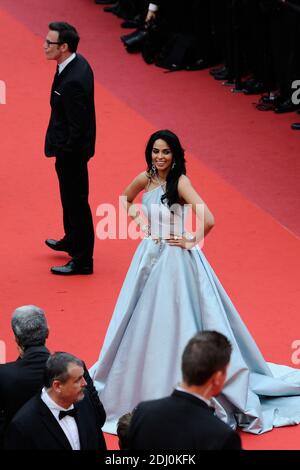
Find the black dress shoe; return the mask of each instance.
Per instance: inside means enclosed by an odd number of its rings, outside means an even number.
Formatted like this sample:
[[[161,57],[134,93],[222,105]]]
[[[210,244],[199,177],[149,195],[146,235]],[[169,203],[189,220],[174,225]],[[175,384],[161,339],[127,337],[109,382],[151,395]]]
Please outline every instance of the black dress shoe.
[[[259,94],[263,93],[267,91],[265,86],[262,82],[258,81],[254,81],[251,83],[243,83],[244,94],[246,95],[250,95]]]
[[[219,81],[232,79],[234,77],[230,77],[230,74],[227,68],[224,68],[224,70],[217,73],[213,74],[214,79]]]
[[[45,244],[50,248],[56,251],[61,251],[66,252],[71,255],[71,250],[67,243],[63,240],[57,240],[59,241],[52,239],[47,239],[46,241],[45,239]]]
[[[132,19],[126,20],[121,23],[121,27],[125,29],[131,29],[137,28],[139,27],[141,23],[141,19],[140,18],[138,19]]]
[[[235,80],[234,82],[234,86],[231,90],[231,92],[236,93],[244,93],[244,90],[243,85],[239,80]]]
[[[102,5],[111,4],[115,3],[115,0],[95,0],[95,3],[98,4]]]
[[[215,76],[216,74],[223,73],[227,70],[226,66],[220,66],[222,67],[214,68],[209,71],[210,75]]]
[[[85,264],[80,264],[76,263],[73,259],[66,264],[67,265],[59,266],[55,266],[51,268],[51,272],[54,274],[63,275],[75,275],[79,274],[84,275],[89,274],[93,274],[93,264],[92,262]]]
[[[261,97],[260,101],[265,104],[273,104],[275,108],[278,104],[279,104],[281,99],[280,95],[265,95]]]
[[[189,71],[194,71],[206,69],[208,66],[207,62],[203,59],[198,59],[198,60],[192,63],[185,66],[185,69]]]
[[[300,123],[294,123],[291,125],[291,129],[296,130],[300,130]]]
[[[299,105],[294,105],[291,100],[292,99],[287,99],[287,100],[278,104],[274,111],[276,112],[274,113],[283,113],[292,112],[299,108]]]
[[[120,38],[126,48],[127,52],[131,53],[140,52],[142,48],[142,46],[149,33],[146,29],[138,29],[129,34],[121,36]]]
[[[260,111],[274,111],[277,106],[283,101],[280,95],[278,94],[270,94],[266,95],[262,95],[259,100],[255,105],[256,109]]]
[[[234,79],[229,79],[225,81],[222,83],[222,85],[227,86],[234,86],[235,84],[235,83]]]
[[[118,16],[120,14],[121,10],[119,3],[116,3],[112,5],[104,8],[105,13],[106,12],[109,12],[114,14]]]

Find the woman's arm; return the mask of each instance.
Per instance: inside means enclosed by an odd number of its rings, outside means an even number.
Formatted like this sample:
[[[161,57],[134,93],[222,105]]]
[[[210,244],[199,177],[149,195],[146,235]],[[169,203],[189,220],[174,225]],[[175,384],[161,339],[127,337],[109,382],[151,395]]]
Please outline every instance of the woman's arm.
[[[137,225],[141,227],[142,231],[147,232],[148,228],[146,227],[145,221],[141,216],[141,212],[134,206],[133,202],[137,195],[146,188],[149,183],[149,177],[146,172],[142,172],[132,181],[122,194],[124,207],[128,213],[135,221]]]
[[[190,248],[194,246],[200,242],[209,232],[213,228],[214,224],[214,217],[213,215],[203,200],[196,191],[193,186],[189,178],[183,175],[179,178],[178,185],[178,192],[181,199],[187,204],[191,205],[193,211],[197,218],[197,222],[196,226],[199,227],[194,235],[194,239],[190,241],[183,239],[183,248]],[[177,245],[178,247],[178,242],[176,241],[170,240],[170,244]],[[200,215],[202,218],[200,219]],[[179,246],[181,246],[180,242]]]

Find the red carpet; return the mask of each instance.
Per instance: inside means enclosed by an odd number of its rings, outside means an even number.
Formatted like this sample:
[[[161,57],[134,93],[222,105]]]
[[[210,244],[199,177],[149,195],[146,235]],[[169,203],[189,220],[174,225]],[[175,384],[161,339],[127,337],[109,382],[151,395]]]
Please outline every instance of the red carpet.
[[[249,98],[230,94],[208,77],[207,72],[164,74],[160,69],[145,66],[139,57],[126,55],[118,38],[120,31],[115,18],[102,12],[92,1],[77,0],[73,2],[55,0],[42,6],[37,0],[14,2],[2,0],[0,11],[0,40],[2,57],[0,75],[7,85],[7,105],[0,105],[1,128],[0,133],[1,229],[0,238],[2,262],[0,285],[1,295],[0,338],[7,344],[7,360],[13,360],[16,355],[9,324],[11,311],[17,306],[32,302],[45,308],[51,328],[49,346],[53,350],[64,349],[79,355],[90,365],[97,358],[110,316],[130,260],[137,243],[123,240],[96,241],[95,254],[95,276],[64,278],[50,276],[49,266],[66,261],[64,256],[51,253],[43,243],[44,238],[61,236],[61,213],[53,160],[43,158],[43,138],[49,115],[49,90],[56,65],[43,59],[42,40],[47,31],[47,23],[54,19],[64,19],[77,26],[82,36],[82,51],[94,66],[96,82],[96,105],[98,121],[97,154],[90,164],[91,186],[91,203],[96,226],[99,219],[96,215],[96,207],[103,202],[117,204],[118,195],[131,178],[144,169],[144,144],[150,133],[158,127],[170,127],[179,133],[187,150],[188,172],[200,193],[216,216],[216,228],[206,241],[205,251],[211,263],[268,360],[291,365],[292,345],[298,334],[300,245],[295,234],[300,233],[299,219],[299,134],[288,131],[288,123],[295,119],[295,115],[277,116],[253,111]],[[262,436],[242,435],[244,447],[254,449],[299,449],[300,427],[276,429]],[[108,436],[110,447],[116,446],[116,439]]]

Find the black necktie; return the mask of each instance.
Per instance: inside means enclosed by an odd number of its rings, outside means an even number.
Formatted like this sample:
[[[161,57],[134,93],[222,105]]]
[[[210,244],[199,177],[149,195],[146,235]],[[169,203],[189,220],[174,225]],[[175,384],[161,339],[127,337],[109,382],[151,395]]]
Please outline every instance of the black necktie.
[[[58,66],[57,64],[57,69],[53,79],[51,90],[51,97],[53,94],[54,89],[57,84],[57,80],[59,75],[58,72],[59,68],[58,70]]]
[[[59,75],[59,66],[57,65],[56,73],[55,73],[53,81],[53,85],[55,83]]]
[[[59,413],[59,420],[63,419],[66,416],[71,416],[75,418],[77,411],[74,407],[73,409],[64,411],[62,409]]]

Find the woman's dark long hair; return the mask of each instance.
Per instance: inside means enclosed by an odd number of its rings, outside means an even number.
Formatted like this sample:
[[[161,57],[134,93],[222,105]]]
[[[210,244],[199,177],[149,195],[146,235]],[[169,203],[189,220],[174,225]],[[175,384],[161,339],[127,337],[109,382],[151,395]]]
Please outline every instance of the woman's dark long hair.
[[[170,148],[173,156],[172,166],[166,180],[166,191],[161,200],[162,202],[166,201],[169,207],[176,203],[180,203],[180,198],[178,192],[178,182],[179,178],[182,174],[186,175],[186,168],[185,164],[184,151],[178,138],[174,133],[169,130],[159,130],[151,135],[147,144],[145,152],[147,165],[148,165],[147,170],[148,174],[153,175],[152,166],[152,150],[156,140],[160,139],[166,142]]]

